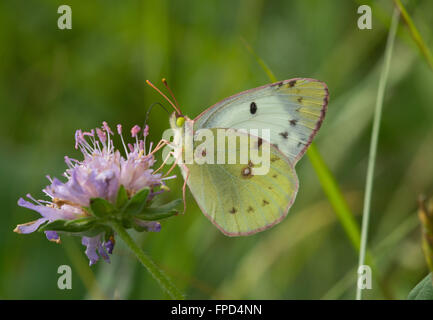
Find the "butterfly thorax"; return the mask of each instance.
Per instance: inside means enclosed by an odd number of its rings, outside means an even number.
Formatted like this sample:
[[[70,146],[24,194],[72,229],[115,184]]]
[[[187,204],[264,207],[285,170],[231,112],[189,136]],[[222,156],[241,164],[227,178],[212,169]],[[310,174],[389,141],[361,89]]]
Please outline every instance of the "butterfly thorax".
[[[194,122],[193,120],[186,116],[181,116],[183,119],[182,121],[178,121],[180,116],[175,113],[174,111],[171,115],[169,120],[170,126],[173,131],[173,140],[171,144],[174,150],[174,157],[178,160],[182,159],[182,153],[184,152],[185,142],[185,135],[188,134],[191,138],[193,133],[192,130]]]

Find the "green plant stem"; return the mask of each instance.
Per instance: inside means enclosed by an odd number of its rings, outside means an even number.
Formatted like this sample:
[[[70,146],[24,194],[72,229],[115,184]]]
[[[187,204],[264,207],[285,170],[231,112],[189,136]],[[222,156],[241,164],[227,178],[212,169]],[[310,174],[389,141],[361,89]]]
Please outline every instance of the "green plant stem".
[[[182,300],[186,297],[180,292],[166,275],[157,266],[141,249],[135,242],[129,234],[118,222],[112,221],[111,224],[115,231],[125,243],[143,265],[166,293],[173,299],[178,300]]]
[[[390,65],[394,43],[400,15],[398,10],[394,9],[390,30],[388,36],[385,52],[384,62],[384,66],[381,73],[375,109],[373,124],[370,147],[366,183],[364,201],[361,235],[361,242],[358,267],[359,267],[365,264],[366,251],[368,235],[368,227],[369,223],[371,202],[373,186],[375,164],[380,127],[384,96]],[[356,300],[362,300],[362,290],[358,285],[356,293]]]
[[[433,56],[419,32],[405,8],[401,1],[402,0],[394,0],[395,6],[397,7],[401,14],[402,18],[405,22],[408,27],[411,36],[425,58],[428,64],[433,71]]]

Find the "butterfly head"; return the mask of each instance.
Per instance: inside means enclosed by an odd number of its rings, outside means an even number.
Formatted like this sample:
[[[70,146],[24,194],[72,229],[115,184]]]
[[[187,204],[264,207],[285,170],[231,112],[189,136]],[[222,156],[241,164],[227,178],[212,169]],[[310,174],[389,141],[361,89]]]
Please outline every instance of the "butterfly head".
[[[181,128],[181,126],[182,128],[185,122],[185,117],[183,116],[178,116],[176,120],[176,123],[177,127]]]
[[[192,121],[188,117],[180,114],[177,114],[177,112],[173,112],[171,115],[169,120],[171,128],[174,129],[182,129],[187,121]]]
[[[178,120],[177,114],[176,112],[172,112],[169,119],[170,127],[173,129],[177,129],[182,127],[180,126],[178,126],[178,123],[177,118]],[[183,125],[182,120],[179,120],[180,124]]]

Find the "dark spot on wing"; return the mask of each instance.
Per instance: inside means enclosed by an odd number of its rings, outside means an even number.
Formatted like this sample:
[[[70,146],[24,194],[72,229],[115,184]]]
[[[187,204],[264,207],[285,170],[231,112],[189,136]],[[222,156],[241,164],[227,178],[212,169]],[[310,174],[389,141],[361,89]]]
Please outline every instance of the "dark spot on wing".
[[[303,99],[303,97],[300,97],[296,100],[300,103],[302,103]]]
[[[288,132],[282,132],[278,134],[283,137],[285,139],[289,138],[288,137]]]
[[[255,102],[251,102],[250,107],[250,112],[251,114],[255,114],[257,110],[257,104]]]
[[[267,188],[270,190],[274,189],[270,186]]]
[[[236,208],[233,207],[229,212],[229,213],[234,214],[237,212]]]
[[[249,206],[247,210],[247,212],[254,212],[254,211],[253,207]]]
[[[207,152],[206,154],[206,149],[203,149],[202,154],[203,157],[207,157],[206,156]]]
[[[296,80],[292,80],[288,82],[288,86],[291,87],[292,87],[296,84]]]
[[[271,158],[271,162],[275,162],[276,161],[280,159],[278,158]]]
[[[250,178],[254,175],[252,175],[252,170],[250,166],[246,166],[248,167],[244,167],[241,171],[241,176],[244,178]]]
[[[298,121],[299,120],[293,119],[288,121],[290,122],[290,125],[295,126],[296,126],[296,125]]]
[[[263,206],[270,204],[269,203],[267,200],[263,199],[263,203],[262,201]]]
[[[277,178],[277,175],[275,174],[271,177],[276,178]]]
[[[299,147],[303,145],[302,141],[301,143],[300,141],[297,145],[297,147]]]

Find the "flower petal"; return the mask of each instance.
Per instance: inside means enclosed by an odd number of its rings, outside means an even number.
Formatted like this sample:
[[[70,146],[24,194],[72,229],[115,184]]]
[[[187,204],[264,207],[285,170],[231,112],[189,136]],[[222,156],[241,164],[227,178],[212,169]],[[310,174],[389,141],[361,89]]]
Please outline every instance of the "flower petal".
[[[28,234],[33,232],[37,230],[41,224],[49,220],[45,218],[40,218],[40,219],[30,222],[23,224],[19,224],[14,230],[14,232],[21,234]]]
[[[106,242],[104,242],[104,246],[106,250],[109,254],[112,254],[114,247],[114,243],[111,239]]]
[[[85,252],[87,256],[89,259],[89,265],[91,266],[96,263],[99,259],[99,257],[96,251],[100,242],[100,237],[99,235],[95,237],[83,237],[82,240],[82,244],[86,246],[86,248]]]
[[[50,207],[42,205],[36,205],[27,201],[22,198],[21,197],[18,201],[18,205],[38,212],[39,213],[45,218],[50,220],[50,221],[58,219],[63,219],[64,217],[62,214],[61,210],[60,210]]]
[[[60,243],[60,238],[57,232],[53,231],[45,231],[46,236],[48,240],[53,242]]]
[[[106,262],[110,263],[110,259],[107,253],[101,243],[99,243],[98,250],[98,251],[100,255]]]

